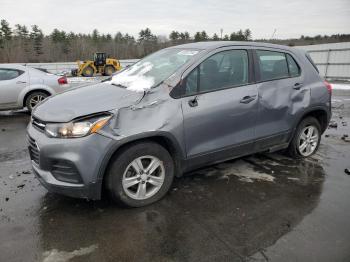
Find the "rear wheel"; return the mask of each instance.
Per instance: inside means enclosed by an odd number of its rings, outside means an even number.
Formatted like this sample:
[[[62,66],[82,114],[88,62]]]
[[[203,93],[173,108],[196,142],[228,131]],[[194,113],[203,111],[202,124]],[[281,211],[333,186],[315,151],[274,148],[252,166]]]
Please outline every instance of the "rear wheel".
[[[88,77],[92,77],[94,73],[94,69],[90,66],[88,66],[84,68],[82,74],[83,76]]]
[[[319,146],[321,137],[321,128],[318,120],[313,117],[307,117],[301,121],[289,146],[288,151],[289,155],[296,158],[303,158],[308,157],[314,154],[317,150]]]
[[[172,158],[167,150],[158,144],[151,142],[142,142],[127,147],[114,158],[107,172],[106,185],[110,195],[113,200],[124,205],[132,207],[141,207],[155,202],[161,199],[168,191],[172,183],[174,175],[174,166]]]
[[[114,67],[110,65],[109,66],[105,66],[104,70],[104,74],[105,76],[109,76],[111,75],[116,71]]]
[[[31,112],[36,105],[48,97],[48,94],[43,92],[41,92],[37,91],[39,92],[34,92],[29,95],[26,99],[26,102],[25,102],[27,109]]]

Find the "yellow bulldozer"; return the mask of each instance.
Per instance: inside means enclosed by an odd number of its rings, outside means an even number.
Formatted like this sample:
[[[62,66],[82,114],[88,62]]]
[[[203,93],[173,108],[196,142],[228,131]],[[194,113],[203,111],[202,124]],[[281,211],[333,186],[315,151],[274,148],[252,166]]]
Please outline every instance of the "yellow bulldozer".
[[[97,74],[108,76],[112,75],[115,72],[121,70],[121,66],[119,60],[111,58],[107,58],[106,53],[98,52],[94,54],[94,59],[92,60],[81,61],[77,61],[78,67],[78,69],[73,69],[71,72],[72,76],[78,76],[91,77]]]

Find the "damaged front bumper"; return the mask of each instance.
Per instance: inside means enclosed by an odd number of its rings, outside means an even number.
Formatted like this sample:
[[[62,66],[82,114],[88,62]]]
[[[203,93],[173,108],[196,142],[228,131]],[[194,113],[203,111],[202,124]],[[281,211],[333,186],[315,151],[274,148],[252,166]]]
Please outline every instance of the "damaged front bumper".
[[[103,174],[100,169],[107,151],[115,144],[114,140],[99,134],[94,134],[84,137],[71,139],[49,138],[40,130],[39,130],[30,123],[27,128],[28,140],[28,147],[31,159],[33,171],[40,182],[48,191],[73,197],[93,199],[100,199]]]

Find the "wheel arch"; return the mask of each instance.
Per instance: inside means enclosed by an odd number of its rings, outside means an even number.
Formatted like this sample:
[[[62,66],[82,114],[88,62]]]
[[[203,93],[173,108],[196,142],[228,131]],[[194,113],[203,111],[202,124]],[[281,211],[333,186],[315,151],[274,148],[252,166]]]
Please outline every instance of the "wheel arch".
[[[152,133],[146,133],[142,135],[136,135],[131,137],[127,139],[122,143],[116,142],[114,146],[111,147],[102,161],[99,171],[97,179],[98,186],[97,188],[98,192],[97,193],[98,199],[101,195],[103,190],[107,171],[114,158],[124,149],[134,144],[144,142],[154,142],[159,144],[165,148],[169,152],[172,157],[174,161],[175,169],[175,176],[178,177],[182,176],[184,153],[180,146],[180,145],[172,135],[165,132],[156,133],[150,132]]]
[[[31,95],[33,93],[37,92],[41,92],[47,94],[49,96],[50,96],[53,94],[47,90],[42,88],[37,88],[39,89],[32,89],[27,92],[24,96],[22,100],[22,107],[25,107],[26,105],[26,101],[30,94]]]
[[[294,128],[294,132],[300,123],[300,122],[307,117],[313,117],[317,119],[321,127],[321,133],[325,133],[323,132],[327,129],[330,118],[330,116],[331,116],[329,112],[326,108],[319,106],[321,107],[314,107],[304,112],[303,113],[298,119]]]

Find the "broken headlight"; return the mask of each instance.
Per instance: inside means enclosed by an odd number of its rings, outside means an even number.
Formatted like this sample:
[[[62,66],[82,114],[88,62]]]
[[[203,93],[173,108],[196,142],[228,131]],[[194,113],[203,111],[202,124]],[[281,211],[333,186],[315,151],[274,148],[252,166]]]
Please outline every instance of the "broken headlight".
[[[108,123],[109,119],[113,116],[109,115],[100,115],[89,118],[86,118],[73,121],[66,123],[56,123],[46,124],[45,131],[46,135],[50,137],[59,138],[74,138],[83,137],[93,133],[95,133]]]

